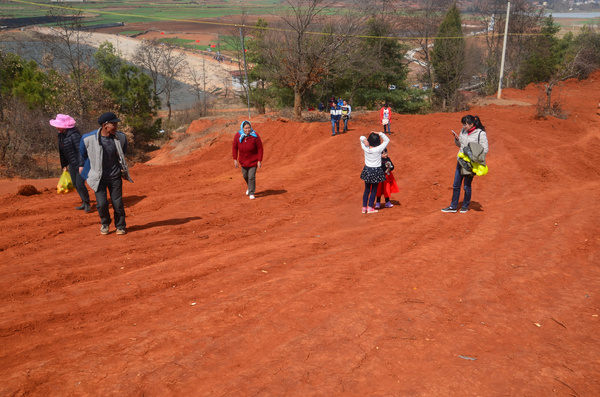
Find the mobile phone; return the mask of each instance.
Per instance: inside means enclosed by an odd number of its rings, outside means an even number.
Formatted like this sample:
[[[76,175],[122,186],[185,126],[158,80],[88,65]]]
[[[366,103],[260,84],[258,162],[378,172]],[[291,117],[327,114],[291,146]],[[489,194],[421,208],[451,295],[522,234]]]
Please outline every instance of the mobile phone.
[[[457,134],[454,130],[452,130],[453,136],[454,134],[455,139],[458,139],[459,138]]]

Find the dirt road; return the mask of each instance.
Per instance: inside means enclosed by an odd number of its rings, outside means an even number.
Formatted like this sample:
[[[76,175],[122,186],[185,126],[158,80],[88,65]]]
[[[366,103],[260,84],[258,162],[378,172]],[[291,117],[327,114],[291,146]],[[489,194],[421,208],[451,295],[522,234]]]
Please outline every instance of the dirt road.
[[[219,62],[215,60],[210,56],[203,55],[199,53],[194,53],[187,51],[173,50],[178,53],[184,53],[189,66],[199,72],[206,70],[206,77],[207,91],[211,92],[216,88],[226,89],[225,84],[231,89],[231,80],[230,71],[239,69],[236,64],[225,62]],[[111,43],[117,51],[122,54],[122,57],[128,61],[133,62],[133,57],[137,49],[142,43],[141,39],[136,39],[114,34],[91,32],[85,39],[86,43],[97,48],[103,43],[107,41]],[[188,73],[184,73],[177,79],[194,87],[194,82]],[[37,27],[33,30],[48,34],[52,34],[52,30],[48,28]]]
[[[131,167],[135,183],[124,186],[129,234],[100,236],[98,215],[76,212],[77,197],[48,191],[32,197],[0,194],[0,395],[13,396],[143,396],[595,396],[600,394],[600,282],[599,252],[600,176],[600,121],[596,113],[600,75],[582,83],[570,81],[561,95],[568,119],[534,120],[535,106],[487,106],[470,110],[481,117],[490,138],[489,174],[474,181],[472,210],[465,214],[443,214],[439,210],[449,204],[456,154],[450,130],[459,128],[461,114],[401,115],[393,118],[390,151],[401,192],[391,197],[395,206],[372,215],[361,214],[363,156],[358,137],[378,127],[376,111],[351,120],[349,133],[330,138],[330,123],[303,123],[259,117],[252,120],[265,145],[264,168],[258,172],[257,200],[248,200],[241,174],[231,161],[231,141],[241,119],[199,120],[147,162]],[[502,91],[507,100],[536,103],[536,89]]]

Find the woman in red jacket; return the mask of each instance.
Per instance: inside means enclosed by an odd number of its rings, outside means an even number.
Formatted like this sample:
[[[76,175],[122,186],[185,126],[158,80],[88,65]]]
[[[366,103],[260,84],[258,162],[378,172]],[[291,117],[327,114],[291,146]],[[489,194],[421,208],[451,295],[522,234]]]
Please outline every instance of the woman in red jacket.
[[[233,140],[232,149],[234,164],[236,168],[241,165],[243,176],[247,184],[247,189],[246,194],[251,200],[255,199],[255,177],[257,169],[260,169],[262,165],[263,151],[262,141],[255,131],[253,130],[249,121],[243,121],[240,129],[236,134]]]

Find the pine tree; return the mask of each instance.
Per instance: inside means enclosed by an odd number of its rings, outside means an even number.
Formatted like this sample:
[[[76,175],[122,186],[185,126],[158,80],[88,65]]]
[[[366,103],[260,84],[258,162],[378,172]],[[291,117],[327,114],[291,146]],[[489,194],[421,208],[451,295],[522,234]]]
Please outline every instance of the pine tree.
[[[555,72],[561,65],[566,51],[568,47],[567,42],[556,37],[560,30],[560,26],[554,23],[552,16],[545,18],[541,27],[539,36],[535,36],[529,43],[528,47],[529,51],[529,55],[522,64],[519,79],[519,87],[521,88],[531,83],[547,82]]]
[[[459,12],[456,2],[449,10],[441,24],[437,35],[434,44],[432,60],[436,81],[438,85],[434,91],[436,97],[440,102],[444,109],[448,106],[455,107],[457,98],[457,93],[462,81],[465,65],[465,49],[466,45],[461,26],[460,10]]]

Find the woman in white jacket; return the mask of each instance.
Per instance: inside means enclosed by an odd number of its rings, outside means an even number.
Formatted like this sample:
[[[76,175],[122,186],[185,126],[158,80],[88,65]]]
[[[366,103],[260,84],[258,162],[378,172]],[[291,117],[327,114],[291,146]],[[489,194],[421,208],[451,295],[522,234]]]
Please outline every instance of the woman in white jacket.
[[[485,129],[478,116],[466,115],[461,120],[463,127],[459,135],[454,134],[454,142],[459,148],[459,153],[463,153],[466,146],[470,143],[478,143],[483,146],[485,155],[489,149],[488,141]],[[458,203],[460,195],[460,191],[461,185],[464,179],[464,198],[460,212],[464,213],[468,212],[471,199],[471,195],[472,191],[471,186],[473,180],[474,174],[464,175],[461,171],[462,168],[457,158],[457,164],[455,172],[455,176],[453,186],[453,192],[451,205],[441,210],[443,212],[457,213],[458,209]]]
[[[375,213],[379,211],[374,208],[375,199],[377,192],[378,184],[385,181],[386,177],[381,167],[381,153],[386,148],[390,141],[388,137],[383,132],[377,133],[372,131],[368,138],[361,136],[360,141],[364,152],[365,164],[361,174],[361,178],[365,183],[365,188],[363,196],[363,200],[362,213]]]

